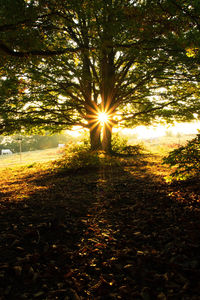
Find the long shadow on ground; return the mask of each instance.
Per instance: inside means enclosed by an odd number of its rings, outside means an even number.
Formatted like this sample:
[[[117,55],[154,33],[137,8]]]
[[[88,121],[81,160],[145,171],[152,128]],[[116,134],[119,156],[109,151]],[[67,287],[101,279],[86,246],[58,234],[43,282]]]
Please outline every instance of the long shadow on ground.
[[[200,299],[199,285],[200,281],[200,243],[199,239],[200,219],[200,209],[190,203],[185,198],[185,205],[173,196],[172,187],[168,186],[160,176],[153,175],[146,166],[144,161],[136,161],[135,165],[131,165],[124,168],[104,167],[100,172],[97,194],[97,202],[89,211],[88,217],[84,219],[88,229],[85,233],[80,246],[79,259],[79,270],[77,274],[79,281],[86,282],[82,287],[85,291],[84,298],[93,299],[186,299]]]
[[[151,173],[144,160],[138,159],[127,163],[123,167],[107,165],[101,167],[97,172],[78,174],[67,174],[55,177],[44,177],[35,183],[46,188],[33,194],[27,199],[17,203],[2,202],[1,221],[2,231],[0,253],[1,267],[0,271],[2,299],[141,299],[146,300],[162,299],[200,299],[199,285],[200,271],[200,245],[199,238],[200,226],[199,209],[197,205],[189,204],[185,196],[185,201],[180,201],[180,187],[167,185],[162,178]]]
[[[67,294],[71,300],[76,296],[76,292],[72,289],[72,282],[68,278],[72,268],[74,267],[73,256],[77,249],[77,243],[81,238],[84,227],[80,219],[87,214],[88,207],[94,202],[96,185],[97,180],[96,173],[91,174],[77,175],[73,174],[50,176],[31,178],[27,178],[27,184],[31,187],[28,192],[23,194],[19,199],[15,191],[2,193],[0,226],[1,230],[0,241],[0,299],[64,299]],[[40,187],[37,192],[35,186]],[[17,183],[11,182],[13,186]],[[35,192],[31,193],[31,188]],[[18,188],[20,183],[17,182]]]

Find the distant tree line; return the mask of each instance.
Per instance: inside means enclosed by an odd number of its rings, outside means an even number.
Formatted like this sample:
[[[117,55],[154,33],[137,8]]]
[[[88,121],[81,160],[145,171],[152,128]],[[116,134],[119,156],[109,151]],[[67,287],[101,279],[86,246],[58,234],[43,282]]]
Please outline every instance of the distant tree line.
[[[22,152],[38,150],[40,150],[57,147],[59,143],[60,144],[65,144],[69,142],[69,141],[73,139],[70,135],[63,134],[59,134],[51,135],[47,134],[42,136],[41,135],[23,136],[16,135],[12,136],[0,136],[0,150],[5,149],[9,149],[14,153],[20,152],[19,151],[20,143],[21,141],[22,147]]]

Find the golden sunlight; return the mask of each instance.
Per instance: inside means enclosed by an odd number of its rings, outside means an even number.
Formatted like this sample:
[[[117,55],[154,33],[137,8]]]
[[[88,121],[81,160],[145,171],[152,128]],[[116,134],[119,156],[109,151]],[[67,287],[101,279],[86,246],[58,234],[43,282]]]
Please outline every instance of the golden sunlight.
[[[97,117],[99,122],[103,125],[109,121],[109,117],[108,113],[104,112],[99,112]]]
[[[181,123],[176,122],[172,125],[158,125],[160,124],[149,126],[143,126],[143,125],[135,127],[134,129],[127,128],[121,129],[123,134],[127,135],[136,134],[138,138],[143,140],[148,139],[152,139],[161,137],[166,135],[166,133],[170,130],[173,135],[182,134],[197,134],[199,129],[200,129],[200,121],[195,121],[197,122],[184,122],[186,123],[180,122]]]
[[[84,132],[84,128],[83,130],[81,126],[73,126],[71,130],[65,130],[65,133],[75,138],[80,137]]]

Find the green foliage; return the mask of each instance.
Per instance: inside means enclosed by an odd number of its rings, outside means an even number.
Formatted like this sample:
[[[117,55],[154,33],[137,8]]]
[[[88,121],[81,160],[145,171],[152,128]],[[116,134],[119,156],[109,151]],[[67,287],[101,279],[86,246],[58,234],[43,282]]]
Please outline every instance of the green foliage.
[[[113,152],[120,153],[122,152],[127,145],[128,139],[128,138],[122,136],[118,133],[114,133],[116,134],[113,134],[112,139],[112,148]]]
[[[93,152],[83,149],[78,148],[80,147],[74,148],[76,147],[71,147],[71,149],[69,149],[65,150],[65,153],[61,159],[54,162],[53,163],[54,169],[56,172],[63,171],[74,171],[86,169],[97,168],[100,166],[100,158],[98,152]]]
[[[170,152],[168,156],[163,159],[163,164],[168,164],[171,168],[172,166],[172,172],[170,176],[166,178],[168,182],[174,180],[172,179],[179,180],[186,180],[186,179],[200,174],[200,134],[198,134],[196,138],[190,141],[185,145],[187,146],[182,146]]]
[[[53,167],[56,172],[65,171],[74,171],[81,170],[86,169],[84,168],[91,169],[98,168],[100,165],[100,160],[99,153],[90,151],[90,146],[89,139],[87,135],[85,135],[80,141],[76,142],[71,141],[67,143],[64,149],[62,149],[63,154],[62,158],[54,162],[53,163]]]
[[[124,146],[123,152],[124,154],[133,155],[141,155],[143,152],[145,150],[143,145],[142,144],[139,144],[135,145],[129,145],[125,147]]]
[[[90,168],[96,168],[100,166],[100,160],[97,152],[90,152],[82,150],[82,151],[75,152],[68,162],[67,167],[69,169],[77,170],[80,169],[86,168],[87,170]]]
[[[118,133],[114,134],[113,133],[112,145],[112,149],[114,153],[129,155],[140,155],[144,150],[144,146],[140,144],[134,145],[128,145],[128,138],[126,137],[120,136],[120,134]]]
[[[116,166],[121,166],[124,162],[118,159],[118,158],[107,155],[106,155],[105,151],[92,151],[88,149],[90,148],[84,148],[83,146],[77,145],[78,146],[73,145],[65,148],[65,152],[62,158],[56,161],[52,162],[53,170],[56,172],[74,172],[82,170],[83,171],[96,170],[102,167],[109,166],[107,167]]]
[[[76,153],[82,151],[90,151],[90,143],[88,138],[86,137],[84,137],[84,138],[77,142],[72,142],[72,141],[67,144],[64,150],[64,152],[65,152],[67,156],[68,154],[69,153]]]
[[[95,0],[86,1],[80,0],[56,1],[40,0],[0,0],[0,133],[16,134],[19,130],[32,134],[42,130],[54,133],[77,125],[87,128],[92,132],[95,128],[96,136],[100,131],[99,124],[94,124],[98,109],[106,110],[112,114],[113,122],[112,126],[119,123],[125,126],[131,126],[141,124],[149,124],[156,119],[178,120],[190,120],[194,118],[194,113],[200,114],[199,95],[199,45],[200,37],[199,26],[195,23],[198,18],[196,1],[188,5],[188,1],[184,0],[177,6],[174,1],[137,1],[125,0],[121,1]],[[117,122],[114,117],[115,113],[120,117]],[[94,138],[93,144],[98,140]]]
[[[62,158],[54,162],[53,163],[53,167],[56,172],[63,171],[71,171],[84,170],[97,169],[102,166],[116,166],[120,165],[120,161],[112,157],[107,155],[104,151],[90,151],[90,145],[89,140],[86,136],[82,141],[76,143],[72,142],[68,143],[63,150],[63,154]],[[115,144],[115,149],[118,149],[121,153],[126,146],[126,139],[122,139],[119,135],[116,135]]]
[[[158,115],[169,119],[176,115],[180,118],[191,118],[194,111],[194,105],[186,105],[186,110],[179,110],[180,106],[184,107],[183,102],[194,103],[194,97],[198,73],[198,56],[187,57],[188,49],[198,49],[199,35],[198,29],[194,32],[190,15],[196,15],[197,6],[195,2],[187,6],[187,1],[182,1],[184,7],[176,5],[171,1],[163,0],[161,5],[156,1],[116,1],[90,0],[48,1],[0,0],[0,76],[0,93],[1,111],[3,116],[0,130],[14,133],[21,128],[28,130],[33,127],[40,129],[41,127],[53,132],[68,128],[78,123],[87,124],[88,106],[88,99],[92,99],[98,104],[98,98],[105,99],[105,107],[108,96],[112,112],[124,110],[121,116],[127,125],[140,124],[148,124]],[[179,90],[182,83],[182,88],[187,94],[187,101]],[[186,112],[190,106],[190,115]],[[160,87],[164,88],[161,93]],[[180,84],[176,85],[178,79]],[[184,12],[189,10],[188,14]]]

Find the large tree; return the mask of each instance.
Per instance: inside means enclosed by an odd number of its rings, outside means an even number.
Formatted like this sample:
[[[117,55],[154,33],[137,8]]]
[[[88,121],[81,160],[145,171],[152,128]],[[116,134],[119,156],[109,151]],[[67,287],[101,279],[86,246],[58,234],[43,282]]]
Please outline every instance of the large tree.
[[[0,61],[1,89],[0,94],[1,112],[0,119],[2,132],[12,133],[22,130],[30,131],[34,128],[55,131],[69,128],[75,125],[80,125],[89,129],[92,150],[101,149],[111,151],[111,144],[112,128],[117,124],[131,126],[138,124],[149,124],[152,120],[169,119],[189,120],[193,118],[195,113],[199,113],[199,85],[198,80],[199,72],[198,57],[199,27],[198,6],[195,1],[180,1],[177,6],[177,1],[107,0],[23,0],[0,0]],[[109,118],[106,122],[99,120],[99,113],[104,118]],[[192,17],[195,13],[196,19]]]

